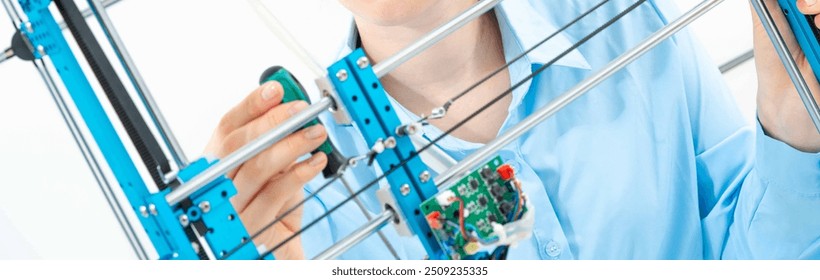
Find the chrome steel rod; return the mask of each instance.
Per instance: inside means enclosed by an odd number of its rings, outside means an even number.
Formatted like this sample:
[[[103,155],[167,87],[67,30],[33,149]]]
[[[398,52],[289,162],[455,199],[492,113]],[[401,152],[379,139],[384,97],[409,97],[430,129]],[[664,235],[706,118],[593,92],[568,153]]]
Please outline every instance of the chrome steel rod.
[[[392,245],[382,231],[378,231],[378,235],[382,242],[394,258],[394,259],[399,260],[400,258]],[[367,220],[371,220],[372,218],[371,214],[367,209],[364,204],[358,196],[354,196],[354,201],[364,216]],[[348,194],[352,196],[355,192],[342,174],[339,178],[345,188],[348,192]]]
[[[248,0],[248,2],[252,8],[263,21],[269,29],[285,46],[289,48],[294,55],[313,73],[316,78],[327,76],[327,72],[325,68],[321,67],[319,63],[303,48],[287,29],[261,1],[257,0]]]
[[[93,15],[93,13],[92,9],[88,8],[81,11],[82,17],[87,18]],[[107,8],[108,7],[121,1],[122,0],[104,0],[106,1],[102,1],[103,6]],[[58,22],[61,29],[66,29],[67,27],[65,21]]]
[[[481,15],[493,8],[503,0],[481,0],[451,20],[435,29],[399,52],[381,62],[373,65],[373,70],[377,77],[381,78],[396,68],[403,63],[422,52],[447,36]]]
[[[470,155],[455,166],[436,177],[434,181],[439,188],[443,188],[458,176],[464,174],[507,145],[581,96],[650,50],[723,1],[724,0],[707,0],[702,2],[685,14],[653,34],[635,47],[620,56],[590,77],[582,81],[571,89],[559,96],[530,116],[523,120],[500,136]]]
[[[7,49],[1,53],[0,54],[0,63],[4,62],[5,61],[15,56],[14,52],[12,48],[9,48]]]
[[[110,183],[106,178],[100,165],[96,157],[93,153],[86,139],[81,132],[74,116],[56,85],[45,64],[42,60],[34,62],[35,67],[44,81],[48,90],[73,138],[89,168],[92,172],[92,174],[122,230],[138,258],[144,260],[148,258],[146,251],[139,239],[134,228],[125,214],[124,209],[117,199]]]
[[[751,49],[747,51],[725,63],[719,66],[719,70],[722,74],[732,70],[750,60],[754,58],[754,51],[755,50]]]
[[[171,157],[175,162],[179,169],[184,168],[189,163],[181,146],[178,142],[166,120],[161,112],[144,80],[121,39],[112,22],[105,8],[105,4],[99,0],[88,0],[91,12],[93,13],[99,22],[101,27],[130,80],[134,86],[138,95],[143,103]]]
[[[349,235],[324,251],[315,257],[314,260],[325,260],[334,259],[354,246],[358,244],[375,232],[379,231],[384,226],[388,224],[393,219],[394,213],[391,209],[387,209],[374,219],[361,227],[355,230]]]
[[[18,24],[22,24],[22,19],[19,14],[15,7],[15,6],[11,0],[2,0],[2,3],[8,15],[16,29],[20,27],[19,26]]]
[[[220,176],[237,167],[279,141],[288,135],[299,129],[309,122],[315,119],[318,115],[327,110],[334,104],[330,97],[324,97],[308,107],[256,139],[240,148],[204,171],[170,192],[166,197],[167,202],[171,205],[175,205]]]
[[[769,10],[765,3],[761,0],[751,0],[752,5],[760,18],[762,24],[774,46],[776,52],[784,65],[785,69],[793,83],[819,134],[820,132],[820,108],[813,97],[805,79],[799,69],[779,30],[775,23]],[[820,71],[819,68],[814,71]]]

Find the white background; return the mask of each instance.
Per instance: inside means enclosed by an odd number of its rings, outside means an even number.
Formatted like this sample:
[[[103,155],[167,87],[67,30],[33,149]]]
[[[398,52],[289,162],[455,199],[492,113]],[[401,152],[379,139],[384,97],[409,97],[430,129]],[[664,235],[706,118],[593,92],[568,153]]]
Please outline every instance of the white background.
[[[135,257],[107,205],[44,85],[31,64],[16,59],[0,64],[0,185],[0,258],[89,259],[130,259]],[[109,13],[165,116],[190,159],[198,158],[220,116],[255,87],[259,73],[269,66],[279,64],[289,68],[299,77],[311,77],[269,33],[244,1],[144,0],[126,0],[109,9]],[[269,6],[325,66],[337,55],[339,41],[347,32],[346,12],[333,0],[288,1],[284,0],[268,0]],[[713,12],[694,24],[692,28],[709,50],[716,64],[721,64],[751,49],[751,18],[747,1],[728,0]],[[751,121],[754,111],[755,77],[753,63],[747,63],[725,75],[744,112]],[[7,42],[14,30],[4,16],[0,14],[0,42]],[[699,0],[675,0],[683,8],[693,7]]]

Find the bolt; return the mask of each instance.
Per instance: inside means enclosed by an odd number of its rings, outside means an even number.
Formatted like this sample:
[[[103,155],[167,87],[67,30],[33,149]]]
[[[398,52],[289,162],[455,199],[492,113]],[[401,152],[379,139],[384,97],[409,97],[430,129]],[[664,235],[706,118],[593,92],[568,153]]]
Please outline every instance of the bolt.
[[[369,60],[366,58],[368,57],[362,56],[364,57],[360,57],[357,61],[357,65],[358,65],[360,69],[363,69],[369,66]]]
[[[156,216],[158,214],[156,206],[153,204],[149,204],[148,209],[150,214],[154,216]]]
[[[429,180],[431,176],[431,174],[426,170],[419,175],[420,182],[421,181],[423,183],[427,183]]]
[[[412,124],[407,126],[407,135],[415,135],[418,131],[418,127],[416,125]]]
[[[188,226],[189,224],[189,219],[187,215],[183,214],[179,216],[179,221],[183,227]]]
[[[202,211],[204,213],[208,213],[211,209],[210,203],[207,201],[201,201],[198,206]]]
[[[404,184],[400,186],[400,191],[403,196],[407,196],[410,192],[410,186],[408,184]]]
[[[139,209],[139,211],[142,216],[147,218],[149,215],[148,211],[146,206],[140,206]]]
[[[416,134],[419,130],[418,123],[411,123],[413,124],[408,124],[397,127],[396,132],[397,135],[402,136],[407,136]]]
[[[394,137],[388,137],[383,143],[384,147],[390,149],[395,148],[397,144],[397,142]]]
[[[337,79],[341,82],[343,82],[347,80],[348,76],[348,74],[346,70],[342,69],[343,70],[339,70],[336,74]]]

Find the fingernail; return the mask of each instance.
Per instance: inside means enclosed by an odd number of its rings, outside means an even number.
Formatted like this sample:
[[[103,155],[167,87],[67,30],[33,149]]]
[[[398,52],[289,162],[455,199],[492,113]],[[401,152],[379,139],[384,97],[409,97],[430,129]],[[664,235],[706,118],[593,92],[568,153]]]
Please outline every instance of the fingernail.
[[[277,85],[274,83],[268,83],[262,91],[262,99],[266,101],[271,99],[280,94],[281,94],[281,90],[277,90]]]
[[[326,160],[325,157],[323,157],[319,155],[315,155],[310,159],[309,164],[309,165],[315,167],[323,165]]]
[[[323,133],[323,127],[322,127],[318,125],[315,125],[308,128],[307,129],[305,133],[306,138],[311,139],[315,139],[321,137]]]
[[[292,116],[294,115],[306,107],[307,107],[307,103],[305,102],[301,102],[297,101],[288,109],[288,113]]]
[[[808,6],[812,6],[816,4],[817,0],[804,0],[804,3]]]

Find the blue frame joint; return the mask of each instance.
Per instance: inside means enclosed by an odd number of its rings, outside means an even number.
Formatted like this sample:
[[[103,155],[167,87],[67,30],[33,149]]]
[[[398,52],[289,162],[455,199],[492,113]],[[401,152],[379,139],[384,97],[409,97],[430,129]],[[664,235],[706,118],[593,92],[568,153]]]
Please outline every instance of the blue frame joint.
[[[392,192],[400,209],[394,210],[401,211],[411,229],[418,237],[431,259],[443,259],[444,255],[419,208],[421,203],[429,197],[434,196],[438,191],[432,180],[422,183],[419,178],[420,174],[429,168],[417,157],[408,161],[405,165],[399,166],[402,161],[416,153],[415,149],[409,138],[397,136],[395,131],[401,124],[381,84],[370,66],[360,67],[357,61],[366,56],[361,49],[357,49],[343,59],[330,66],[328,72],[342,102],[350,113],[351,117],[361,132],[368,146],[372,146],[379,141],[393,137],[397,142],[397,146],[393,149],[388,149],[375,157],[383,173],[399,165],[397,170],[386,176]],[[412,190],[408,193],[402,194],[401,186],[408,185]]]

